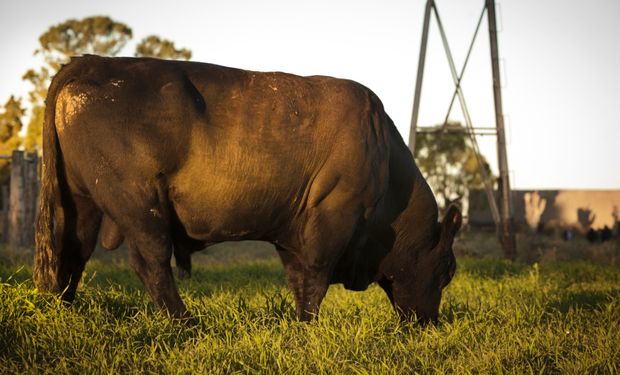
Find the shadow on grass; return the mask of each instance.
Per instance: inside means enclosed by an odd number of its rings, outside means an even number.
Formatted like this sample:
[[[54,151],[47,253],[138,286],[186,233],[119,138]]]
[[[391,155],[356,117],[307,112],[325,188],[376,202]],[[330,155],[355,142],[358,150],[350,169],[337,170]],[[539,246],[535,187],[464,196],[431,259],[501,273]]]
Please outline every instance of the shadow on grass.
[[[294,311],[289,300],[277,290],[287,288],[283,270],[280,264],[270,261],[249,263],[233,264],[225,266],[202,267],[195,270],[190,280],[177,280],[177,284],[185,302],[191,304],[191,300],[197,301],[202,296],[208,296],[221,293],[229,293],[234,296],[234,304],[238,305],[240,312],[246,303],[246,297],[261,293],[264,299],[265,307],[268,311],[272,312],[274,317],[293,316]],[[86,275],[85,285],[81,285],[78,291],[75,304],[79,311],[84,312],[94,306],[104,310],[106,314],[118,320],[125,320],[133,318],[138,314],[144,313],[148,315],[158,313],[151,300],[145,288],[133,271],[124,266],[118,267],[105,267],[95,266],[92,273]]]
[[[31,266],[27,265],[20,266],[8,265],[0,264],[0,281],[3,282],[18,283],[22,283],[32,279],[32,271]]]
[[[469,304],[465,303],[459,303],[451,302],[446,306],[441,308],[440,313],[440,319],[438,324],[439,328],[442,324],[451,324],[458,321],[461,321],[466,318],[471,319],[477,314],[479,314],[481,310],[481,306],[473,306]]]
[[[283,268],[278,262],[270,261],[260,262],[244,263],[234,264],[226,266],[217,266],[206,268],[201,268],[194,271],[190,280],[181,280],[179,283],[180,287],[187,287],[198,293],[208,293],[213,290],[236,291],[244,289],[249,287],[255,290],[267,289],[274,287],[287,287]]]
[[[523,273],[529,266],[520,263],[516,263],[505,260],[491,259],[493,258],[476,259],[462,258],[457,260],[457,266],[458,272],[463,272],[469,275],[480,278],[486,278],[495,280],[499,280],[505,277],[518,275]]]
[[[246,263],[235,263],[227,265],[204,266],[196,267],[193,271],[191,279],[187,280],[176,280],[181,289],[188,288],[197,293],[209,293],[214,290],[220,290],[233,291],[242,289],[249,286],[255,289],[277,286],[286,286],[283,268],[277,261],[258,261]],[[94,264],[86,270],[85,279],[86,287],[93,285],[99,286],[118,285],[128,289],[144,289],[137,276],[127,265],[112,265]],[[172,269],[176,274],[176,269]]]
[[[178,280],[174,259],[171,263],[176,281],[181,288],[187,287],[199,293],[215,289],[234,290],[250,284],[254,286],[279,285],[285,285],[283,269],[272,245],[264,242],[254,241],[242,241],[240,242],[227,242],[215,245],[192,255],[193,270],[191,280]],[[126,287],[142,289],[142,284],[127,263],[127,250],[124,245],[112,252],[106,251],[96,251],[87,265],[87,273],[91,274],[93,284],[98,285],[120,284]]]
[[[560,299],[555,301],[551,301],[548,306],[547,311],[554,312],[556,311],[564,314],[569,312],[570,310],[577,309],[590,311],[599,309],[605,305],[612,302],[620,297],[620,290],[615,289],[609,292],[595,291],[570,291],[563,293]]]

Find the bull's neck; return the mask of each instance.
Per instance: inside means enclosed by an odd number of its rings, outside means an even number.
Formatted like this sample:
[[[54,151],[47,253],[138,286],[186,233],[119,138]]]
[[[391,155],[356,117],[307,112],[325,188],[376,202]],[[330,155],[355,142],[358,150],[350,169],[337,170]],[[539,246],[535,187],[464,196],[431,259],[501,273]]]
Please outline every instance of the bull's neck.
[[[413,188],[406,208],[397,222],[397,232],[399,235],[397,239],[397,246],[412,249],[426,249],[431,248],[436,240],[435,234],[436,230],[438,214],[438,209],[436,201],[431,189],[420,174],[414,181]]]

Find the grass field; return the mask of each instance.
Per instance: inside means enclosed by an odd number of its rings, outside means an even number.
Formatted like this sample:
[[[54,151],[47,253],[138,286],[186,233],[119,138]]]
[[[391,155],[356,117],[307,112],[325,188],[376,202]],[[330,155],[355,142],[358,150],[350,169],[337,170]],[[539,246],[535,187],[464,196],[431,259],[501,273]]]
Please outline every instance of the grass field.
[[[620,366],[620,270],[616,262],[618,244],[598,251],[613,257],[602,262],[562,260],[563,248],[555,248],[556,257],[547,255],[555,245],[546,243],[527,244],[524,254],[537,253],[537,263],[508,263],[473,250],[497,247],[478,239],[474,242],[463,241],[460,252],[468,255],[459,257],[457,274],[444,293],[438,326],[421,327],[400,324],[382,291],[376,286],[365,292],[350,292],[333,285],[322,305],[319,322],[308,324],[295,321],[291,294],[287,290],[282,268],[269,248],[250,243],[223,246],[195,256],[195,271],[192,280],[180,282],[181,293],[189,309],[201,322],[191,328],[168,320],[155,309],[121,253],[110,254],[99,251],[88,266],[75,303],[67,308],[56,299],[36,294],[31,281],[31,251],[0,249],[0,373],[182,373],[187,374],[252,373],[355,374],[378,373],[569,373],[619,373]],[[573,246],[587,246],[584,242]]]

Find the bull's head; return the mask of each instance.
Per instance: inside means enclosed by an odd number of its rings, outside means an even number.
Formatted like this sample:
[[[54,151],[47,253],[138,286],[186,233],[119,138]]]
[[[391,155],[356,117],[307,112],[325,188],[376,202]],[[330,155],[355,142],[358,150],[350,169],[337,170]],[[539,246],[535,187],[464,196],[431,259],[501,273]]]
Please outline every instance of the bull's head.
[[[391,294],[392,301],[402,320],[412,320],[415,316],[420,323],[436,322],[443,288],[449,284],[456,270],[456,262],[452,247],[455,236],[461,225],[462,219],[461,211],[455,206],[450,206],[442,222],[437,224],[437,229],[433,235],[434,239],[429,248],[416,250],[403,266],[406,270],[400,277],[392,280],[388,294]]]

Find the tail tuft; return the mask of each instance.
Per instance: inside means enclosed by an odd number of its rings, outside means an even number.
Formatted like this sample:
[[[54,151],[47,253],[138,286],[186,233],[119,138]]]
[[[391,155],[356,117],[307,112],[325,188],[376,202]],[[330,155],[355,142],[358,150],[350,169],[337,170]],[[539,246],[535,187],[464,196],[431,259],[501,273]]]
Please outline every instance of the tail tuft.
[[[42,186],[40,194],[40,209],[37,217],[35,242],[36,246],[34,258],[33,273],[33,279],[36,286],[40,291],[60,292],[60,286],[57,279],[59,264],[58,257],[55,253],[54,224],[54,209],[50,197]]]

